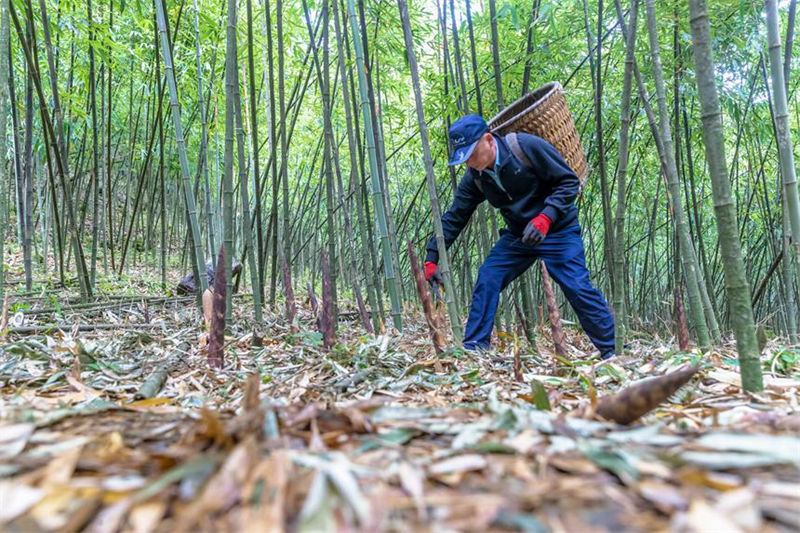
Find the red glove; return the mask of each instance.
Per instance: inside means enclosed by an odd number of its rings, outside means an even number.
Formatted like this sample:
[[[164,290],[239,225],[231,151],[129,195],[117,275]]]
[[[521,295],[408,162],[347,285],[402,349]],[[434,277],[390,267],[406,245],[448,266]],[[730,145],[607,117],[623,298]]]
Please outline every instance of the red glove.
[[[541,213],[534,217],[526,227],[522,239],[523,243],[531,245],[538,245],[543,241],[548,231],[552,220],[546,215]]]
[[[436,300],[442,300],[439,287],[443,287],[444,285],[442,276],[436,263],[427,260],[424,265],[425,277],[431,286]]]
[[[425,279],[430,282],[439,275],[437,271],[438,269],[438,265],[431,261],[426,261],[424,267]]]

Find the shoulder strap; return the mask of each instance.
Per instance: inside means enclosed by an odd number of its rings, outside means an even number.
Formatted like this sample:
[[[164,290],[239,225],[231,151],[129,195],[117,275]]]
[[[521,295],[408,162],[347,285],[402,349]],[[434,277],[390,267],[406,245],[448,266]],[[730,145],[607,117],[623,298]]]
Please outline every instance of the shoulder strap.
[[[482,194],[484,193],[483,188],[482,182],[478,179],[477,178],[473,180],[476,186]]]
[[[520,146],[517,132],[511,132],[506,135],[505,138],[513,155],[527,167],[531,167],[532,166],[531,162]]]

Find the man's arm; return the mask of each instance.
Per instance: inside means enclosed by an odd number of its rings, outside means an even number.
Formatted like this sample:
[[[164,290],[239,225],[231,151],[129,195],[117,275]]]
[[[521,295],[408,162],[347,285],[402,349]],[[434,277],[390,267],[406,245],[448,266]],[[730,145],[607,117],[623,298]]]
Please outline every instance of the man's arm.
[[[475,183],[473,173],[468,170],[457,187],[451,206],[441,218],[446,247],[449,248],[459,235],[469,220],[472,214],[479,204],[486,199]],[[428,241],[427,248],[426,262],[438,263],[439,253],[435,235]]]
[[[531,163],[538,178],[550,184],[553,192],[544,200],[545,206],[541,212],[554,224],[574,202],[579,191],[580,183],[578,178],[554,146],[543,139],[529,134],[519,134],[520,145]]]

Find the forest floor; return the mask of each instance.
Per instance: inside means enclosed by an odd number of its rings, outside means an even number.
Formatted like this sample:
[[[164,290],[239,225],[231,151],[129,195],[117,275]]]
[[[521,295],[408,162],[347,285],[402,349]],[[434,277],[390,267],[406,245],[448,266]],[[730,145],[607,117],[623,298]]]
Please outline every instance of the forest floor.
[[[250,313],[248,300],[237,297],[224,371],[210,370],[205,358],[203,325],[191,298],[104,298],[93,308],[35,298],[10,309],[11,332],[0,347],[0,529],[7,531],[315,531],[703,531],[797,531],[800,526],[800,350],[770,340],[764,351],[765,389],[762,394],[742,394],[733,346],[709,354],[679,353],[666,341],[641,334],[626,356],[598,364],[584,335],[569,331],[569,365],[553,357],[547,329],[540,328],[537,353],[509,338],[494,353],[477,356],[457,350],[435,357],[422,316],[408,312],[404,333],[365,337],[359,324],[342,320],[338,347],[325,352],[308,308],[300,312],[299,328],[291,332],[279,316],[268,316],[264,347],[251,347],[252,331],[242,316]],[[704,369],[669,401],[630,428],[575,415],[576,408],[588,412],[596,399],[643,378],[699,362]],[[169,375],[155,398],[139,391],[157,369]],[[514,380],[513,350],[520,349],[522,381]],[[543,385],[553,409],[547,410],[532,383]],[[38,330],[58,322],[64,327]]]

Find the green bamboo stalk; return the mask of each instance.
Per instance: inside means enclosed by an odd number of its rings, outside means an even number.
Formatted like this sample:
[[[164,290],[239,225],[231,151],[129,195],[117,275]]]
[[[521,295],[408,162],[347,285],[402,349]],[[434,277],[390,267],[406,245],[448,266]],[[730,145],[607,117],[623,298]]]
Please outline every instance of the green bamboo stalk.
[[[93,156],[91,173],[92,173],[93,210],[92,225],[92,247],[90,269],[90,286],[95,287],[97,258],[99,214],[99,196],[98,191],[100,183],[99,168],[99,146],[98,139],[99,129],[97,120],[96,101],[96,76],[93,28],[94,24],[91,0],[87,0],[87,16],[89,23],[89,33],[88,37],[89,45],[89,93],[91,113],[92,135],[92,152]]]
[[[711,178],[715,217],[717,222],[719,243],[723,262],[726,292],[729,302],[731,322],[737,343],[743,390],[756,392],[764,389],[749,286],[739,240],[738,223],[729,180],[724,146],[725,142],[720,107],[716,85],[708,12],[705,0],[690,0],[690,21],[694,45],[693,52],[696,67],[695,74],[701,108],[701,116],[703,127],[703,136]]]
[[[329,65],[330,61],[329,38],[329,9],[328,0],[323,0],[322,13],[322,27],[323,37],[322,48],[323,52],[322,65],[322,76],[320,80],[323,104],[325,148],[326,154],[325,162],[326,204],[329,269],[328,276],[329,282],[325,286],[329,285],[331,306],[329,312],[333,315],[329,317],[333,324],[334,335],[338,319],[338,295],[337,280],[339,276],[338,259],[336,248],[336,238],[334,208],[334,166],[337,165],[338,155],[335,142],[331,117],[332,109],[330,91],[330,74]],[[316,59],[316,46],[313,51]],[[307,21],[309,18],[307,12],[306,14]]]
[[[372,111],[369,106],[363,49],[353,0],[348,0],[349,15],[355,52],[362,112],[369,164],[372,188],[373,200],[381,246],[383,253],[383,262],[385,277],[387,282],[392,309],[393,322],[396,328],[402,331],[401,305],[393,263],[387,227],[387,222],[381,190],[380,177],[378,173],[378,165],[373,128]]]
[[[7,125],[9,113],[8,76],[9,68],[9,56],[6,52],[9,42],[9,21],[8,4],[10,0],[0,0],[0,190],[7,191],[11,189],[8,171],[9,165],[7,139]],[[5,192],[0,195],[0,243],[0,303],[4,300],[5,293],[4,246],[8,215],[8,196]]]
[[[282,233],[278,233],[282,241],[282,261],[281,266],[283,275],[286,300],[286,308],[287,320],[290,324],[294,322],[296,311],[293,291],[290,261],[292,257],[291,250],[291,227],[289,214],[290,208],[289,188],[287,170],[288,142],[286,125],[285,78],[283,36],[283,0],[278,0],[276,7],[276,22],[278,49],[278,72],[281,162],[280,167],[280,180],[282,185],[283,221]]]
[[[228,123],[227,117],[228,109],[228,91],[232,91],[232,100],[235,123],[240,197],[242,206],[242,228],[252,288],[255,321],[259,324],[263,324],[262,301],[262,292],[258,267],[255,259],[258,252],[253,239],[251,224],[248,176],[244,150],[245,143],[239,78],[237,66],[238,62],[238,52],[235,32],[237,19],[235,0],[229,2],[228,11],[228,52],[226,56],[226,81],[233,84],[226,84],[226,127]],[[226,131],[226,157],[227,159],[228,136]]]
[[[202,169],[206,209],[207,236],[212,263],[215,267],[216,259],[216,247],[214,235],[214,214],[208,168],[208,132],[206,112],[206,106],[204,100],[202,66],[201,56],[199,26],[199,11],[197,0],[193,0],[195,29],[195,54],[197,73],[198,97],[198,105],[201,122],[201,152],[199,160],[199,164]]]
[[[168,35],[166,15],[163,0],[155,0],[158,30],[161,37],[161,45],[166,77],[169,93],[176,139],[176,143],[182,175],[182,187],[193,246],[194,256],[194,267],[198,274],[196,278],[198,290],[198,309],[201,309],[201,296],[207,287],[204,264],[204,252],[198,224],[196,207],[192,190],[187,155],[180,110],[177,86]],[[225,255],[229,257],[233,254],[229,253]]]
[[[439,267],[445,283],[445,298],[454,338],[459,342],[463,339],[463,330],[455,298],[455,288],[450,267],[450,260],[447,252],[441,219],[441,212],[438,197],[426,122],[422,100],[417,62],[414,47],[407,4],[406,0],[397,0],[405,41],[407,58],[412,80],[412,85],[423,153],[426,177],[436,240],[439,251]]]
[[[702,300],[698,284],[698,268],[685,217],[681,196],[680,186],[674,154],[672,134],[670,130],[669,117],[666,105],[662,66],[660,57],[654,0],[646,0],[647,21],[657,98],[661,142],[663,146],[662,156],[664,160],[672,212],[677,230],[682,265],[686,279],[691,321],[698,339],[699,346],[704,350],[710,348],[711,343],[702,304]]]
[[[613,243],[614,248],[612,273],[615,278],[613,285],[614,308],[616,329],[615,334],[615,349],[617,354],[622,354],[624,347],[627,330],[627,315],[625,307],[627,285],[625,281],[625,244],[626,182],[629,158],[629,144],[630,110],[632,78],[635,59],[635,48],[637,29],[638,0],[632,0],[629,18],[629,30],[626,39],[626,52],[621,105],[621,122],[619,138],[619,163],[617,169],[617,200],[614,224],[615,233]]]
[[[227,7],[225,80],[225,105],[224,162],[222,193],[223,215],[223,230],[225,272],[232,273],[232,259],[235,255],[234,250],[234,234],[235,233],[233,179],[235,123],[234,112],[234,93],[236,85],[236,0],[228,0]],[[225,315],[226,323],[230,323],[232,310],[233,276],[229,275],[226,281],[226,298]]]
[[[492,58],[498,112],[505,107],[503,95],[503,90],[499,52],[499,43],[497,19],[496,0],[489,0],[491,39]]]
[[[776,137],[778,148],[784,195],[788,209],[787,216],[791,233],[791,253],[794,259],[795,286],[800,287],[800,198],[798,194],[798,188],[791,133],[789,126],[787,98],[783,67],[781,61],[781,51],[779,21],[776,0],[765,0],[770,71],[775,115]]]
[[[342,99],[345,115],[350,167],[349,188],[356,201],[356,222],[361,242],[360,250],[362,258],[363,270],[367,269],[370,262],[371,252],[367,247],[368,240],[366,223],[364,221],[364,211],[359,176],[359,170],[356,137],[352,120],[349,70],[345,68],[345,52],[348,50],[345,45],[341,28],[337,0],[332,3],[334,26],[337,45],[339,52],[337,60],[341,79]],[[366,274],[367,295],[372,313],[372,326],[373,332],[380,329],[381,313],[373,276]],[[352,261],[351,265],[354,275],[354,291],[358,284],[357,268],[355,250],[355,238],[351,229],[348,236],[352,246]],[[340,182],[340,193],[341,203],[344,208],[344,190]],[[347,226],[348,219],[344,218]]]
[[[259,155],[258,127],[255,84],[256,80],[254,62],[252,0],[246,0],[247,22],[248,74],[250,110],[250,122],[252,150],[251,150],[255,200],[254,211],[256,234],[254,240],[258,270],[259,289],[263,297],[264,272],[263,251],[262,203],[261,198],[261,177]],[[261,313],[260,309],[257,314]]]

